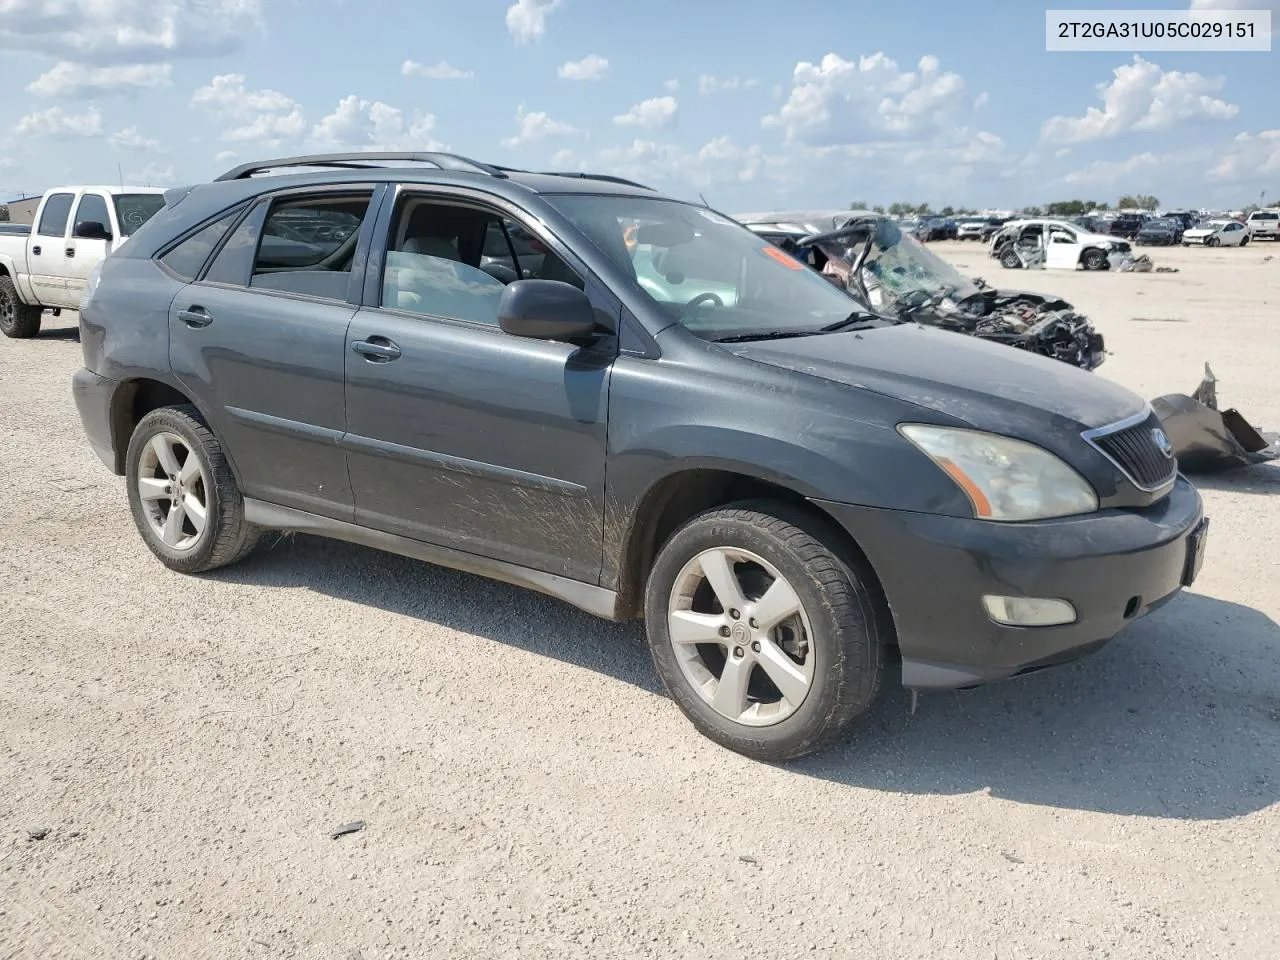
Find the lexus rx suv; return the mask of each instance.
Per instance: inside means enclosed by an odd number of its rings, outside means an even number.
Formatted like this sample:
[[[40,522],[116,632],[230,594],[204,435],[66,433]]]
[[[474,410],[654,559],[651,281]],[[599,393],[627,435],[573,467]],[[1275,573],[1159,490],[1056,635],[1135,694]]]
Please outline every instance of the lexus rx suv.
[[[955,689],[1013,676],[1086,654],[1177,594],[1199,571],[1206,532],[1200,495],[1182,476],[1152,408],[1125,389],[1059,361],[873,314],[775,245],[717,212],[610,176],[521,172],[446,154],[360,153],[246,163],[209,183],[168,191],[165,206],[94,274],[79,317],[84,363],[71,384],[88,443],[118,476],[141,540],[171,570],[192,575],[246,559],[264,529],[302,531],[370,546],[541,590],[607,619],[643,618],[656,671],[675,702],[704,735],[764,761],[793,758],[833,740],[873,703],[888,664],[910,689]]]

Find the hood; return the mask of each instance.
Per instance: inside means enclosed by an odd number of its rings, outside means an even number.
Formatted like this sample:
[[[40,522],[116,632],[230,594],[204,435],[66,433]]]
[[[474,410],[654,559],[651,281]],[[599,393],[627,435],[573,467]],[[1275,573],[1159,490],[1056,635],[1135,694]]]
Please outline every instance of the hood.
[[[1217,232],[1221,228],[1215,227],[1195,227],[1185,231],[1183,236],[1198,236],[1209,235]]]
[[[1138,396],[1110,381],[1066,363],[1000,344],[912,323],[905,323],[871,329],[807,337],[721,345],[746,359],[785,368],[899,399],[966,422],[971,426],[1043,442],[1047,432],[1062,431],[1077,437],[1080,431],[1107,425],[1141,412],[1146,404]]]

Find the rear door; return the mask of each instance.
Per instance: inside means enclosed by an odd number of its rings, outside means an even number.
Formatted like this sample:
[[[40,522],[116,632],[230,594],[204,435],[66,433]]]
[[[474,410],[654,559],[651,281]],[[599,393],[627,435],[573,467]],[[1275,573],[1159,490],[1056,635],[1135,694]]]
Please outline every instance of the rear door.
[[[105,258],[111,246],[111,239],[83,239],[75,236],[79,224],[89,222],[99,222],[110,234],[112,219],[108,208],[109,200],[103,193],[87,191],[81,194],[70,222],[70,227],[65,244],[65,259],[64,264],[68,305],[77,306],[84,292],[89,274],[94,266]]]
[[[59,192],[51,194],[46,198],[27,245],[28,267],[32,292],[40,304],[53,307],[71,306],[67,292],[66,269],[66,241],[69,229],[71,211],[76,199],[75,192]]]
[[[380,186],[347,185],[281,193],[260,200],[220,237],[214,256],[177,295],[170,309],[170,354],[173,371],[199,402],[227,447],[246,496],[332,518],[351,520],[353,501],[341,439],[345,430],[344,369],[347,331],[361,291],[368,230],[383,190]]]
[[[590,583],[598,580],[601,561],[608,384],[618,341],[611,333],[588,346],[510,336],[497,325],[497,303],[512,272],[528,279],[530,259],[517,246],[502,264],[493,241],[493,224],[504,223],[537,240],[537,278],[560,280],[586,289],[602,322],[614,330],[620,306],[547,231],[502,202],[477,192],[413,187],[402,190],[393,205],[388,197],[369,260],[364,307],[351,324],[346,352],[348,460],[359,524]]]

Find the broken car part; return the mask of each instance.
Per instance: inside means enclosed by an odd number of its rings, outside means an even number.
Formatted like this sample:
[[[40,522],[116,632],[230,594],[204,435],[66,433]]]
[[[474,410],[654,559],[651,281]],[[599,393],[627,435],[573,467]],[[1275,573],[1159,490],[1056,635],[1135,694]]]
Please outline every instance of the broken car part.
[[[1280,434],[1262,434],[1234,408],[1219,412],[1215,376],[1206,362],[1204,379],[1192,395],[1170,394],[1153,399],[1152,406],[1160,420],[1182,471],[1188,473],[1211,473],[1280,459]]]

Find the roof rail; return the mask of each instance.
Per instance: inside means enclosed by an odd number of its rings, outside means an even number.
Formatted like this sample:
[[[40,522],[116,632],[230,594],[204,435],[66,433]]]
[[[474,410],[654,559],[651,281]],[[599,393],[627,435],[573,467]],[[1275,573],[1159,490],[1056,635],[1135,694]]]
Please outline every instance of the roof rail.
[[[242,164],[215,178],[215,182],[248,178],[257,173],[274,168],[308,166],[343,167],[357,169],[376,167],[378,161],[424,162],[433,164],[440,169],[484,174],[489,176],[505,178],[506,174],[500,168],[479,162],[456,154],[436,152],[384,152],[362,151],[354,152],[288,157]]]
[[[597,180],[631,186],[646,190],[654,191],[653,187],[627,179],[611,175],[588,173],[573,171],[530,171],[524,169],[500,166],[494,169],[507,173],[519,173],[544,176],[551,176]]]

